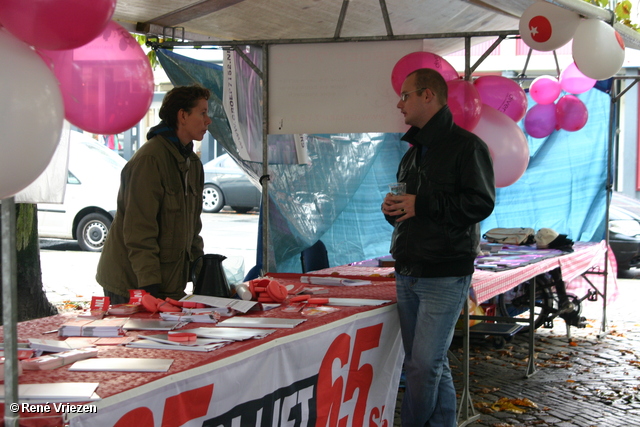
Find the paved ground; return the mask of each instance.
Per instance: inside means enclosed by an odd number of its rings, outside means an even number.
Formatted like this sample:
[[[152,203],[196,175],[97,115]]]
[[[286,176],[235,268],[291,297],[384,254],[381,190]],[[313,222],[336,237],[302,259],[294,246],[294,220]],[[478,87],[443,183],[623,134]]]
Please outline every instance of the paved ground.
[[[607,309],[609,333],[599,340],[598,335],[601,326],[602,302],[590,303],[582,310],[589,323],[588,327],[583,329],[572,328],[571,340],[567,339],[564,321],[555,321],[553,329],[537,329],[535,346],[537,373],[525,379],[528,356],[528,335],[518,335],[501,348],[496,348],[495,339],[472,339],[470,359],[470,389],[475,411],[481,418],[467,425],[472,427],[569,426],[592,427],[640,426],[640,317],[637,306],[640,301],[640,280],[634,279],[619,280],[619,297]],[[458,389],[462,388],[462,367],[452,363]],[[461,340],[453,343],[451,350],[462,358]],[[536,407],[512,406],[510,411],[508,403],[524,403],[526,398]],[[398,415],[393,425],[400,425]],[[403,399],[399,392],[398,403]]]

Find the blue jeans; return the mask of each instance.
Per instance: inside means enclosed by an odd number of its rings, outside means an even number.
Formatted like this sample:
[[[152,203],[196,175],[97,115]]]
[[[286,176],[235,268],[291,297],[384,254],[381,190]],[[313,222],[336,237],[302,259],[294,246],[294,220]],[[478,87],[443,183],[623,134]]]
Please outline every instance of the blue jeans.
[[[456,413],[456,395],[447,355],[453,336],[455,326],[469,292],[471,276],[432,278],[416,278],[396,274],[397,300],[405,357],[404,365],[406,377],[406,386],[401,409],[402,426],[420,427],[424,426],[453,427],[457,426]]]

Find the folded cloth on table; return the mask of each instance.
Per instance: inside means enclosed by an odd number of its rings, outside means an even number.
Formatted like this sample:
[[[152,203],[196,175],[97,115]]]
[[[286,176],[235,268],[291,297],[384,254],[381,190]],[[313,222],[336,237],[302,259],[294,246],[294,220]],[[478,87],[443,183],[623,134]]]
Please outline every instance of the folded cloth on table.
[[[535,236],[536,246],[540,249],[557,249],[566,252],[573,252],[573,240],[569,239],[566,234],[559,234],[551,228],[540,228]]]

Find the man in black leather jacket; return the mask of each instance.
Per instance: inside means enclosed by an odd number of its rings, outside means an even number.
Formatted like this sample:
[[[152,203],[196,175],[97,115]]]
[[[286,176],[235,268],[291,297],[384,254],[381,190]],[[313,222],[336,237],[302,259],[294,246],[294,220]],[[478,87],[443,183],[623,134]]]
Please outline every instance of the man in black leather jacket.
[[[397,181],[406,183],[406,195],[387,194],[381,207],[386,218],[394,227],[391,249],[395,262],[398,307],[405,355],[406,386],[401,413],[403,426],[456,426],[456,396],[447,356],[455,325],[468,293],[479,243],[479,222],[489,216],[494,208],[495,188],[492,162],[487,145],[478,137],[453,123],[453,117],[447,105],[447,84],[437,70],[420,69],[409,75],[402,86],[401,99],[397,106],[405,117],[405,123],[412,126],[402,139],[412,144],[402,160],[397,173]]]

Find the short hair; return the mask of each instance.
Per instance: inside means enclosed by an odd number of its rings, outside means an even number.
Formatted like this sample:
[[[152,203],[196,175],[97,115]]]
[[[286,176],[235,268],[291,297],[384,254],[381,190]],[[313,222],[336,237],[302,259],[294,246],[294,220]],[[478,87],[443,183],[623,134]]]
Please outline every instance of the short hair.
[[[415,74],[416,89],[419,88],[428,88],[435,94],[442,105],[446,105],[448,98],[448,86],[442,75],[436,70],[429,68],[422,68],[414,71],[407,76],[408,77]]]
[[[172,128],[177,128],[177,113],[182,109],[188,112],[195,107],[200,99],[208,100],[211,94],[210,90],[199,85],[193,85],[189,86],[181,86],[175,87],[165,94],[159,113],[159,118]]]

